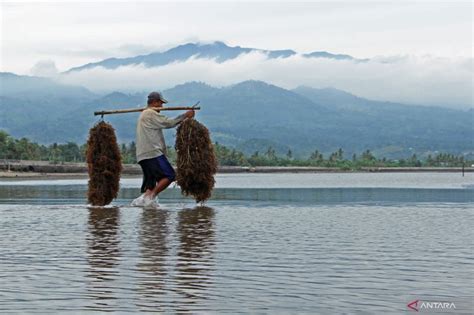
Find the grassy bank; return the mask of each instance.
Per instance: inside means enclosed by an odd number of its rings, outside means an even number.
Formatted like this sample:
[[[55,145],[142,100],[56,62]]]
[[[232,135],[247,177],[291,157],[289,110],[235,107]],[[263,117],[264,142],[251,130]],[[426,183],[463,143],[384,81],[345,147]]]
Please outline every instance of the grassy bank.
[[[337,167],[290,166],[220,166],[217,173],[319,173],[352,172],[457,172],[462,173],[463,167],[382,167],[376,166],[360,167],[356,169]],[[88,177],[86,163],[75,163],[69,162],[57,163],[53,163],[45,161],[11,160],[4,160],[0,162],[0,178],[31,177]],[[142,172],[140,166],[136,164],[124,164],[123,176],[141,176]],[[465,167],[464,172],[474,172],[474,167]]]

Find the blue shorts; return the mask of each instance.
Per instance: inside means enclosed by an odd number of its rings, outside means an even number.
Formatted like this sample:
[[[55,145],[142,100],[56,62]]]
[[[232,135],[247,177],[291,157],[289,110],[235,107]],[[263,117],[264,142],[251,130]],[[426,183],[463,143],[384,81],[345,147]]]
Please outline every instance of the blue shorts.
[[[164,178],[168,178],[172,182],[174,181],[176,176],[173,168],[167,159],[165,155],[162,155],[157,157],[143,160],[139,162],[143,172],[143,180],[141,188],[141,192],[144,193],[148,189],[154,189],[158,181]]]

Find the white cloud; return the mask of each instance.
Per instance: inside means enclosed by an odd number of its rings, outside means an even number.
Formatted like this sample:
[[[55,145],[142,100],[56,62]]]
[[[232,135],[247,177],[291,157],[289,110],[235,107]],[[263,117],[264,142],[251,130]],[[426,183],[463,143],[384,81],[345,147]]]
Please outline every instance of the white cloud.
[[[116,1],[100,1],[60,1],[31,3],[27,1],[0,1],[0,8],[2,21],[0,71],[9,71],[25,75],[38,60],[54,59],[60,71],[112,57],[127,57],[139,53],[150,53],[171,43],[201,40],[221,40],[233,45],[266,49],[291,49],[302,52],[323,50],[335,53],[349,54],[359,58],[367,58],[375,55],[420,54],[428,53],[444,56],[472,56],[472,1],[405,1],[382,0],[336,2],[332,1],[226,1],[190,1],[186,2],[166,1]]]
[[[38,62],[32,67],[31,71],[30,71],[32,75],[36,76],[45,77],[52,77],[57,75],[58,74],[58,70],[53,60],[43,60]]]
[[[473,106],[473,58],[441,58],[428,55],[420,56],[407,56],[377,57],[368,62],[359,62],[318,58],[308,58],[298,55],[289,58],[267,59],[265,54],[256,52],[242,55],[235,59],[220,64],[213,60],[192,58],[184,62],[179,62],[160,67],[148,68],[142,65],[128,66],[113,69],[97,68],[61,75],[60,80],[65,83],[82,85],[94,91],[133,91],[162,90],[188,81],[202,81],[214,86],[223,86],[247,80],[260,80],[286,88],[293,88],[300,85],[316,87],[335,87],[369,99],[451,107],[462,107]]]

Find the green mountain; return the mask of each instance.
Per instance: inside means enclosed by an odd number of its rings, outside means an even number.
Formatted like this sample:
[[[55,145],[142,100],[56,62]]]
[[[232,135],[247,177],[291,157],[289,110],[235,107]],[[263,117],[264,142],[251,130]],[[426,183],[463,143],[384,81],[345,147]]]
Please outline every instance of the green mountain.
[[[336,89],[326,89],[300,88],[288,90],[259,81],[246,81],[234,85],[218,88],[197,82],[186,83],[164,91],[164,95],[170,102],[169,106],[180,105],[191,105],[199,100],[202,110],[197,113],[197,118],[209,127],[214,141],[237,148],[250,154],[256,151],[265,152],[271,146],[279,154],[285,154],[290,148],[295,156],[307,156],[316,149],[327,154],[343,147],[345,154],[359,153],[368,149],[377,154],[389,157],[407,157],[414,153],[421,154],[438,151],[460,154],[474,151],[473,111],[454,110],[437,107],[416,106],[367,100]],[[41,143],[64,142],[71,141],[82,143],[86,141],[89,129],[101,118],[92,116],[96,110],[144,107],[147,93],[126,94],[117,92],[102,96],[94,95],[87,90],[83,91],[84,95],[68,86],[52,85],[46,89],[26,89],[19,95],[13,95],[9,89],[0,89],[0,127],[15,137],[26,137]],[[134,141],[137,113],[105,116],[105,120],[112,123],[121,142]],[[165,133],[169,145],[174,144],[174,130],[169,130]],[[13,86],[7,77],[1,76],[2,86]],[[17,83],[24,79],[30,82],[31,77],[24,78],[15,76]],[[171,117],[177,112],[166,112]]]

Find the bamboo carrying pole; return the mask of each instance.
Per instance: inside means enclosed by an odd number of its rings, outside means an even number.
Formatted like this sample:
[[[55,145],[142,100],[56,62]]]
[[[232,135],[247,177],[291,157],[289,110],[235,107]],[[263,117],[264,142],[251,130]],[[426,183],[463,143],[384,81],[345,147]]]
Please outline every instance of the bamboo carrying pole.
[[[196,106],[200,103],[198,101],[196,104],[191,107],[155,107],[157,108],[152,107],[148,107],[131,109],[114,110],[102,111],[98,111],[94,112],[95,116],[99,115],[116,114],[127,113],[136,112],[140,112],[144,110],[149,108],[153,109],[157,111],[166,110],[201,110],[199,109],[201,108]]]

